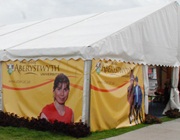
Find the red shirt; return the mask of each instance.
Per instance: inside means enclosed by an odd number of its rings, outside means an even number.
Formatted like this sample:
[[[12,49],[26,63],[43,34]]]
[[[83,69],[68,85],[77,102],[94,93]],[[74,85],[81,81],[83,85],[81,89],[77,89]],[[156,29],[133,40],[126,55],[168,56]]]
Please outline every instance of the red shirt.
[[[70,107],[65,106],[65,112],[63,116],[60,115],[54,105],[54,103],[47,105],[43,108],[42,113],[44,113],[48,120],[48,121],[52,123],[56,120],[60,122],[69,123],[71,123],[73,113],[72,109],[68,108]]]

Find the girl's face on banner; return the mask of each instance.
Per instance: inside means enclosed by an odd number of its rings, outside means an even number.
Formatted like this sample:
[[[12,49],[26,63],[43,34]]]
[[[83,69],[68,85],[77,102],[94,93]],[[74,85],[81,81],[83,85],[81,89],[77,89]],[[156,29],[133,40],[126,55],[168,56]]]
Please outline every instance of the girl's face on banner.
[[[65,103],[68,98],[69,93],[68,84],[66,83],[59,83],[58,87],[54,90],[54,97],[56,101],[60,104],[65,104]]]

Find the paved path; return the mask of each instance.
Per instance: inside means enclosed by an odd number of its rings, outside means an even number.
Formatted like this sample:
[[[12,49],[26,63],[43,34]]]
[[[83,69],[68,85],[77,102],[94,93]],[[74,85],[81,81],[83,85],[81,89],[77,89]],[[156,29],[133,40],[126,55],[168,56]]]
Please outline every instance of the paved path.
[[[166,122],[159,124],[154,124],[137,130],[133,131],[117,136],[105,139],[106,140],[180,140],[180,119],[174,119],[176,120]]]

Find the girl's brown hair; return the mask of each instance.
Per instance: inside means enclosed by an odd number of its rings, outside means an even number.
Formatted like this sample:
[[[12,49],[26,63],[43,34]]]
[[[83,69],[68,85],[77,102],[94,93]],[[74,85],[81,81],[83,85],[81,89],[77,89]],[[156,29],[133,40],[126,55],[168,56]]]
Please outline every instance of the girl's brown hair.
[[[67,88],[70,89],[70,82],[68,77],[62,73],[61,73],[57,75],[54,81],[53,91],[58,87],[59,83],[67,83]]]

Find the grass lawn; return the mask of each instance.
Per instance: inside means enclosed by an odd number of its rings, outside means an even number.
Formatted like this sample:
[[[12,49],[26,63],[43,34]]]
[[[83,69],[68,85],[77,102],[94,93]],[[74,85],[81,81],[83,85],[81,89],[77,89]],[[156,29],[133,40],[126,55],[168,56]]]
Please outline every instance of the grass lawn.
[[[76,138],[66,136],[62,134],[55,134],[48,132],[44,132],[40,131],[32,130],[25,128],[7,127],[0,127],[0,140],[75,140]],[[90,136],[83,138],[79,138],[79,140],[95,140],[104,139],[110,137],[112,137],[118,135],[135,130],[141,128],[148,126],[148,124],[140,124],[134,126],[121,128],[117,129],[108,130],[99,132],[93,132]],[[164,122],[168,121],[173,120],[173,119],[166,117],[164,117],[160,119]]]

